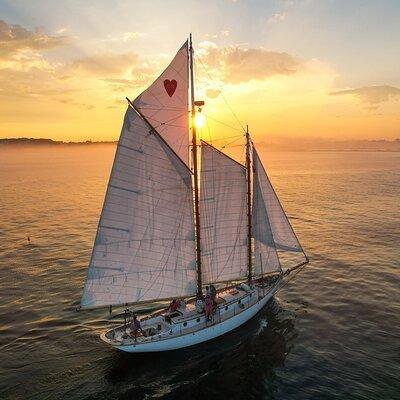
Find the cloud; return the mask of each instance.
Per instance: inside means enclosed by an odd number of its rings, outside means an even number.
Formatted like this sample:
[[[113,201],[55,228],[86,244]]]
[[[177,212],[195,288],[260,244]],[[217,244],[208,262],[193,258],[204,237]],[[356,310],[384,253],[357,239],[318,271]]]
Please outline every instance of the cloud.
[[[277,23],[282,22],[287,19],[290,13],[290,11],[294,5],[294,1],[290,0],[286,0],[281,3],[281,6],[283,6],[283,10],[281,12],[277,12],[272,15],[267,21],[268,24],[273,24]]]
[[[76,92],[78,88],[74,87],[68,83],[67,75],[59,73],[62,64],[58,62],[52,62],[41,54],[40,50],[45,50],[61,46],[67,43],[67,38],[63,36],[49,36],[44,34],[41,30],[31,31],[19,25],[10,25],[4,21],[0,21],[0,98],[6,99],[22,98],[36,102],[41,100],[57,97],[63,94]]]
[[[7,99],[22,98],[33,98],[38,100],[40,99],[63,95],[76,92],[82,89],[71,86],[60,80],[58,78],[54,70],[50,68],[44,69],[34,67],[27,70],[17,70],[13,68],[6,68],[0,69],[0,97]]]
[[[138,32],[126,32],[122,34],[122,39],[124,42],[128,42],[136,39],[143,36],[145,34]]]
[[[90,75],[103,76],[118,75],[130,70],[135,66],[137,66],[139,59],[138,55],[133,53],[116,54],[110,53],[103,53],[78,59],[69,64],[66,69],[82,75]]]
[[[207,39],[217,39],[218,37],[218,35],[216,34],[211,34],[207,33],[203,35],[205,36],[204,37]]]
[[[63,36],[53,36],[45,34],[38,29],[34,32],[26,29],[19,25],[13,25],[9,24],[3,20],[0,20],[0,59],[7,59],[17,54],[22,51],[27,50],[35,51],[42,50],[46,50],[64,45],[67,41],[67,37]]]
[[[199,53],[203,63],[205,64],[216,73],[220,75],[222,80],[228,83],[239,83],[251,80],[262,80],[275,75],[289,75],[298,72],[301,68],[303,64],[300,60],[287,53],[281,52],[270,51],[260,48],[246,48],[238,46],[219,47],[211,42],[201,42],[201,49]]]
[[[269,18],[267,22],[269,23],[273,23],[280,22],[284,21],[286,17],[286,13],[275,13]]]
[[[213,34],[207,33],[204,34],[204,38],[208,40],[208,39],[212,39],[225,38],[229,36],[230,36],[230,30],[223,30],[218,33]]]
[[[380,86],[368,86],[357,88],[337,91],[329,93],[331,95],[353,95],[359,98],[363,103],[367,104],[366,109],[370,110],[374,110],[378,108],[381,104],[388,101],[392,99],[400,99],[400,89],[392,86],[386,85]]]
[[[63,104],[65,104],[75,106],[89,110],[95,109],[94,108],[94,106],[90,104],[83,103],[77,102],[75,100],[68,98],[61,98],[63,99],[58,99],[57,101]]]
[[[128,71],[129,73],[127,74],[128,78],[122,78],[118,77],[112,78],[102,78],[102,81],[109,83],[112,90],[116,92],[128,92],[144,86],[149,84],[155,79],[162,69],[156,65],[150,65],[146,62],[142,62],[132,66]]]
[[[61,35],[59,34],[67,33],[65,32],[69,29],[66,27],[63,27],[59,28],[59,29],[55,31],[55,33]]]
[[[121,42],[121,41],[125,43],[135,40],[142,37],[146,36],[146,33],[134,31],[128,31],[117,35],[109,36],[111,35],[108,36],[104,39],[101,40],[104,42]]]

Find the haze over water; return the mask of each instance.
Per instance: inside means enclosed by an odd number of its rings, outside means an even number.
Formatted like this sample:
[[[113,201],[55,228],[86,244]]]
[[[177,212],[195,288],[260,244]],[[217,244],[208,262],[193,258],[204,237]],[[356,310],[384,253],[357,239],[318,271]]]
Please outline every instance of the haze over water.
[[[400,242],[399,200],[400,196],[400,153],[307,153],[260,153],[279,196],[312,263],[286,286],[265,309],[248,323],[231,333],[205,344],[169,353],[137,356],[119,353],[100,342],[99,333],[113,323],[106,311],[75,312],[80,296],[114,152],[114,146],[89,145],[80,147],[0,149],[0,399],[114,399],[174,398],[325,399],[400,399]]]

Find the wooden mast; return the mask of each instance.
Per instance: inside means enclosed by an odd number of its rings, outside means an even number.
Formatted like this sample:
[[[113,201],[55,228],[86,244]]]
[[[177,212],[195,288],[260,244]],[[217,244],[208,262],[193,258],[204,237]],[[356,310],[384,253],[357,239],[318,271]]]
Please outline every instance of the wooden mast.
[[[246,170],[247,192],[247,221],[248,233],[247,237],[248,255],[247,259],[248,269],[248,281],[251,281],[253,273],[252,268],[252,241],[251,243],[252,235],[252,219],[251,196],[251,180],[252,170],[250,154],[250,137],[248,127],[246,124]]]
[[[189,42],[190,64],[190,77],[191,99],[191,121],[192,143],[192,157],[194,189],[194,202],[195,220],[196,242],[196,252],[197,274],[197,297],[202,298],[202,283],[201,260],[201,241],[200,224],[199,201],[199,188],[198,175],[197,152],[197,142],[195,120],[196,110],[194,90],[194,73],[193,58],[192,35],[190,34]]]

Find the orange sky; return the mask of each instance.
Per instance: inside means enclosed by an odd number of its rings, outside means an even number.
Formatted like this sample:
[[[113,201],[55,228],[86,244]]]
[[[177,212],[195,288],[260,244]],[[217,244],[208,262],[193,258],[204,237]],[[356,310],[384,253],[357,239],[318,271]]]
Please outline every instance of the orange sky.
[[[154,3],[153,7],[135,3],[135,19],[129,12],[131,2],[117,1],[114,7],[103,1],[78,6],[73,2],[66,2],[64,9],[50,2],[46,12],[29,4],[23,7],[6,1],[0,8],[3,20],[0,24],[0,137],[45,137],[60,140],[114,140],[118,138],[125,108],[125,97],[135,98],[164,68],[192,30],[194,34],[197,60],[197,97],[207,101],[203,112],[210,117],[203,133],[206,139],[211,132],[213,138],[226,137],[235,132],[215,120],[240,128],[226,104],[227,100],[243,124],[249,123],[255,141],[271,137],[316,137],[346,139],[392,139],[400,137],[400,99],[399,52],[394,51],[400,37],[400,31],[395,17],[400,15],[396,2],[385,2],[385,25],[373,2],[365,1],[359,13],[354,13],[356,7],[338,2],[335,10],[309,0],[299,1],[243,2],[221,0],[201,7],[195,2]],[[186,23],[184,17],[186,8],[194,17]]]

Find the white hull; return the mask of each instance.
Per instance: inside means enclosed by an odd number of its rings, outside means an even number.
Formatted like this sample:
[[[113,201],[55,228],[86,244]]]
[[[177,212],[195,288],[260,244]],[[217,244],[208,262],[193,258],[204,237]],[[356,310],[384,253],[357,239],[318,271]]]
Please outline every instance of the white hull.
[[[246,292],[234,289],[238,293],[233,296],[225,295],[228,300],[218,306],[216,314],[212,321],[206,322],[203,314],[200,319],[198,314],[194,315],[196,321],[191,328],[190,323],[193,318],[193,312],[191,318],[188,316],[185,320],[185,314],[180,318],[181,322],[171,327],[167,334],[162,334],[144,338],[139,338],[135,342],[131,337],[127,340],[120,337],[116,338],[119,327],[111,331],[106,332],[101,335],[101,339],[119,350],[132,353],[155,352],[174,350],[195,345],[215,338],[231,331],[245,323],[261,310],[277,291],[281,282],[280,280],[272,285],[265,287],[256,285]],[[162,317],[157,317],[148,319],[149,322],[156,319]],[[182,329],[183,322],[186,322],[186,328]],[[111,332],[113,332],[113,338],[109,338]],[[146,327],[146,321],[141,327]],[[223,293],[220,298],[224,298]],[[228,316],[229,312],[232,316]]]

